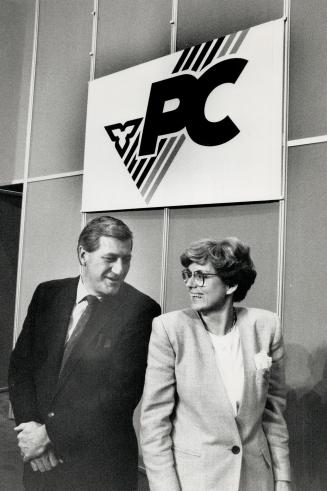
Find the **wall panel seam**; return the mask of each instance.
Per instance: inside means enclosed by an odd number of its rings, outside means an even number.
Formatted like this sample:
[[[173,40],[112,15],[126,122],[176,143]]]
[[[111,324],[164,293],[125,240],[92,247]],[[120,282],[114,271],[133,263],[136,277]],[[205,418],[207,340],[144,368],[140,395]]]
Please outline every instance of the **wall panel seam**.
[[[13,345],[16,342],[19,330],[19,319],[20,297],[22,274],[23,248],[24,246],[25,222],[26,215],[27,195],[27,187],[29,167],[30,158],[31,140],[34,102],[35,82],[38,43],[39,18],[40,8],[40,4],[39,0],[35,0],[34,32],[33,45],[33,50],[31,68],[30,86],[28,112],[25,148],[24,174],[23,181],[23,191],[21,212],[20,231],[19,240],[18,259],[16,283],[15,310],[13,341]]]
[[[323,143],[327,143],[327,135],[318,135],[320,136],[302,138],[300,139],[289,140],[288,143],[288,147],[293,147],[307,145]]]
[[[287,173],[288,151],[288,128],[289,106],[289,67],[290,45],[290,18],[291,0],[284,0],[283,6],[285,22],[284,33],[284,75],[283,106],[283,191],[284,199],[279,202],[279,223],[278,246],[277,296],[277,312],[281,320],[282,327],[284,318],[285,272],[286,238],[287,198]]]
[[[29,183],[43,181],[48,180],[52,180],[70,177],[75,176],[83,175],[83,170],[78,170],[80,171],[75,171],[62,173],[47,175],[27,178],[27,182]]]

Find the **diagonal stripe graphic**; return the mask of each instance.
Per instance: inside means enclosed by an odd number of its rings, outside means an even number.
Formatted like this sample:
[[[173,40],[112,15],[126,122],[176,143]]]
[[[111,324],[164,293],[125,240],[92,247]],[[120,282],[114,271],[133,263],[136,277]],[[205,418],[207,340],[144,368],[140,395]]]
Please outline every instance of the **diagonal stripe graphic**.
[[[132,159],[129,165],[128,170],[128,171],[131,175],[134,168],[138,161],[136,154],[135,154]]]
[[[187,70],[190,67],[194,60],[199,50],[202,45],[200,44],[195,46],[194,46],[184,65],[183,66],[181,71]]]
[[[175,67],[172,72],[173,73],[174,73],[178,72],[186,59],[191,49],[191,47],[190,47],[186,49],[185,49],[181,55]]]
[[[165,139],[161,139],[159,142],[158,152],[156,156],[151,157],[145,167],[136,183],[137,187],[140,188],[146,177],[150,171],[156,160],[160,154],[161,151],[163,147],[167,140],[166,137]]]
[[[213,41],[206,41],[208,42],[204,43],[203,48],[196,60],[191,68],[193,71],[197,71],[202,62],[207,54],[210,48],[210,47],[213,43]]]
[[[240,35],[235,44],[230,54],[235,54],[238,50],[243,42],[248,33],[250,29],[246,29],[248,30],[241,31]]]
[[[148,159],[147,158],[143,158],[139,160],[138,159],[137,166],[135,168],[133,174],[132,172],[132,177],[135,182],[137,178],[144,165]]]
[[[125,165],[128,167],[130,161],[132,157],[135,152],[137,145],[138,145],[140,133],[138,133],[125,159],[124,160]]]
[[[144,196],[149,188],[157,173],[160,168],[161,164],[164,162],[166,157],[177,138],[177,136],[174,136],[169,139],[157,161],[148,178],[142,190],[141,191],[142,196]]]
[[[157,178],[145,199],[146,203],[148,204],[153,196],[160,183],[165,175],[170,166],[172,162],[186,138],[184,134],[181,134],[175,146],[172,150],[172,151],[168,157],[166,162],[160,172]]]
[[[234,33],[229,36],[224,45],[222,48],[221,52],[219,53],[219,57],[225,56],[225,55],[230,47],[237,33]]]
[[[221,37],[217,39],[208,57],[202,67],[201,70],[207,66],[209,64],[210,64],[218,51],[225,37]]]

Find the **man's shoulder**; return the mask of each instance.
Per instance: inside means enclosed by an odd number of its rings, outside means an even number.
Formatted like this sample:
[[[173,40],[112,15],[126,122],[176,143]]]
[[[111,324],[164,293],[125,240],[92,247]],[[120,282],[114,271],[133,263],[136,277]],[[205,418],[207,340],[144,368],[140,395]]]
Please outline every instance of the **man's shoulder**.
[[[77,286],[79,277],[68,277],[70,278],[65,278],[50,280],[41,283],[37,286],[36,291],[36,292],[47,293],[45,292],[50,292],[55,293],[56,291],[60,291],[66,288],[73,287]]]
[[[156,310],[161,309],[159,305],[156,301],[146,294],[129,284],[125,282],[122,286],[120,294],[124,297],[124,301],[126,301],[131,304],[142,306],[145,308],[151,308]]]

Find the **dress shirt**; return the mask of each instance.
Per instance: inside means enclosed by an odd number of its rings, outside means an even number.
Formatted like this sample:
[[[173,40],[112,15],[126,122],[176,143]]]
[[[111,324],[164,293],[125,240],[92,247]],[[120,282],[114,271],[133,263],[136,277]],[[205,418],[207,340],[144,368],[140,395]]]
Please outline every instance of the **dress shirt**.
[[[237,415],[242,397],[244,382],[244,368],[242,351],[239,331],[236,324],[230,332],[222,336],[218,336],[209,332],[210,337],[214,348],[216,363],[221,375],[228,396],[232,405],[235,416]]]

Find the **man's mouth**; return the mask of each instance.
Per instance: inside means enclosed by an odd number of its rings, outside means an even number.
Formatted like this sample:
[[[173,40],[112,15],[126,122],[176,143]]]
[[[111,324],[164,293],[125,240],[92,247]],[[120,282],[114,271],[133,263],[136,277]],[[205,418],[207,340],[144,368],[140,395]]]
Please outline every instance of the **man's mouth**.
[[[119,278],[111,278],[106,276],[105,278],[111,282],[112,283],[118,283],[122,280]]]

